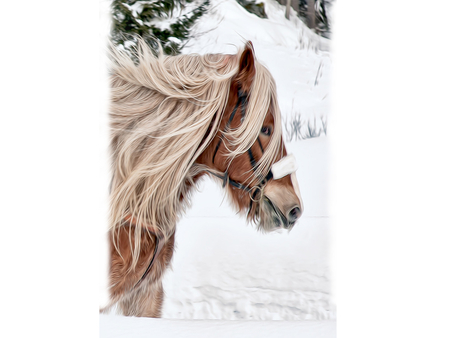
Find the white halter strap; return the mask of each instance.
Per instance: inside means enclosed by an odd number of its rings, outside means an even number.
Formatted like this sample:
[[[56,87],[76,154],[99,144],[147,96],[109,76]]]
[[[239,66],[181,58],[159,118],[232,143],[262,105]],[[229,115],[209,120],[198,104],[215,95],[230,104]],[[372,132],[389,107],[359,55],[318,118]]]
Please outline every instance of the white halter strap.
[[[296,160],[293,154],[291,154],[282,158],[277,162],[272,165],[271,170],[273,175],[273,179],[276,180],[293,173],[298,169],[298,164],[297,166]]]

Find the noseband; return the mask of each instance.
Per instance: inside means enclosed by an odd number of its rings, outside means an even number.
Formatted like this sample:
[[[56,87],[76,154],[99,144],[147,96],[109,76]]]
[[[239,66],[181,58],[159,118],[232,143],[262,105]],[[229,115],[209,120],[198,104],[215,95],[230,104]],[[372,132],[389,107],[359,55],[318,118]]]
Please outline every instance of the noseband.
[[[223,181],[223,189],[227,183],[234,187],[245,191],[250,194],[250,198],[249,213],[259,190],[262,198],[263,189],[268,182],[273,179],[278,179],[295,172],[296,168],[295,160],[292,155],[288,155],[277,162],[273,164],[267,175],[261,179],[258,185],[250,187],[234,180],[229,177],[228,169],[221,175],[211,172],[209,172]],[[238,100],[226,125],[225,130],[229,129],[239,107],[241,108],[241,124],[244,119],[246,111],[246,104],[248,96],[238,87]],[[256,169],[256,161],[250,147],[247,152],[252,169],[254,172]],[[223,132],[222,132],[214,152],[212,162],[214,164],[215,157],[219,149],[223,139]],[[263,154],[264,152],[264,148],[258,135],[257,141]],[[275,177],[273,170],[278,167]],[[287,161],[290,164],[286,166]]]

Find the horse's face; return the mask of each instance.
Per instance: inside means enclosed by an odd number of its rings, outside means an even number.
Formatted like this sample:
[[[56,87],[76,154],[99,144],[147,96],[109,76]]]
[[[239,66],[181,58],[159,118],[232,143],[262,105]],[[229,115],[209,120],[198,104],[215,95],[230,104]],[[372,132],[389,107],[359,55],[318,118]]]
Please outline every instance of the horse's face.
[[[292,173],[277,179],[267,179],[267,177],[253,178],[253,165],[250,157],[253,156],[256,161],[262,157],[264,149],[267,149],[274,129],[274,121],[273,116],[269,111],[266,116],[257,141],[251,146],[250,151],[238,156],[232,161],[228,167],[228,175],[231,180],[238,182],[250,182],[250,191],[228,184],[228,190],[233,202],[237,206],[240,211],[246,211],[249,219],[254,220],[259,223],[259,228],[264,231],[270,231],[282,228],[290,230],[301,215],[303,211],[303,205],[295,173]],[[281,140],[281,144],[277,155],[272,164],[277,163],[281,160],[286,158],[287,154],[284,144]],[[217,162],[221,162],[220,158]]]
[[[303,205],[295,175],[284,163],[289,161],[284,144],[281,137],[281,126],[276,126],[275,114],[276,102],[269,101],[267,112],[257,112],[262,115],[258,127],[256,140],[249,148],[230,158],[230,153],[238,147],[227,131],[237,130],[244,122],[248,115],[247,105],[251,95],[255,95],[250,89],[256,71],[253,51],[250,43],[245,49],[240,59],[240,71],[231,85],[228,102],[220,124],[219,131],[205,152],[202,162],[212,169],[227,188],[232,201],[241,212],[246,212],[249,219],[259,223],[259,229],[263,231],[270,231],[278,229],[291,229],[303,212]],[[257,165],[267,151],[272,153],[266,155],[270,160],[265,167],[271,170],[257,171]],[[274,133],[276,128],[280,129]]]

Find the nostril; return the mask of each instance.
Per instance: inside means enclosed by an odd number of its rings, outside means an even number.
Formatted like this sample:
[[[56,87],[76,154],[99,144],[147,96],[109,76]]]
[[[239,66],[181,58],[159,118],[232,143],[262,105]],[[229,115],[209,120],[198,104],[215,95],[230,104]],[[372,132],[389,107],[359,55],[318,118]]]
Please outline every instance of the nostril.
[[[299,207],[293,207],[295,208],[291,209],[288,215],[289,221],[290,223],[294,223],[300,216],[301,215],[301,211]]]

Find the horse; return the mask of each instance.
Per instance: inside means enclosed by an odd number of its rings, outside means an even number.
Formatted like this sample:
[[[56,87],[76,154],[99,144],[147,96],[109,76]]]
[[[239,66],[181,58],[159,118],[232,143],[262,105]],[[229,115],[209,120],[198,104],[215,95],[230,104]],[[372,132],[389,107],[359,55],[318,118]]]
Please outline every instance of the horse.
[[[295,159],[287,153],[282,137],[281,116],[277,98],[275,81],[268,70],[256,59],[252,43],[248,42],[235,54],[180,55],[176,56],[164,55],[161,48],[156,53],[140,39],[132,55],[122,49],[112,46],[110,72],[111,95],[110,100],[111,157],[112,175],[110,190],[109,242],[110,246],[109,290],[110,302],[101,312],[109,312],[113,306],[125,316],[160,317],[163,300],[162,277],[172,258],[177,221],[189,206],[191,196],[199,180],[206,175],[218,181],[225,190],[233,206],[261,231],[268,232],[278,229],[291,229],[303,212],[303,205],[295,173]]]

